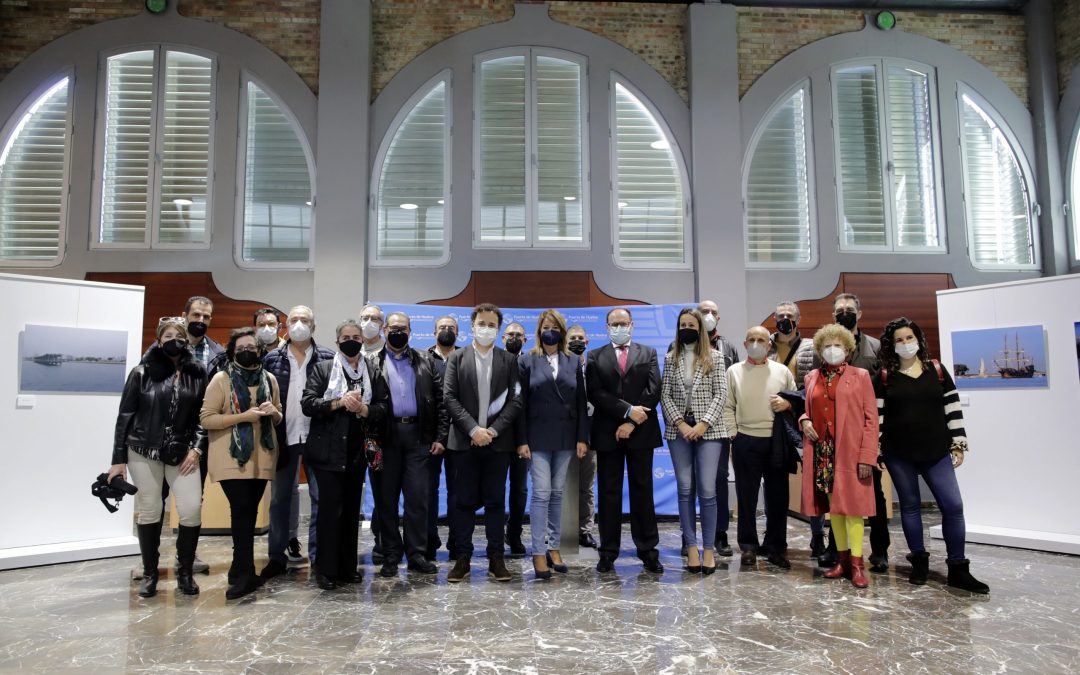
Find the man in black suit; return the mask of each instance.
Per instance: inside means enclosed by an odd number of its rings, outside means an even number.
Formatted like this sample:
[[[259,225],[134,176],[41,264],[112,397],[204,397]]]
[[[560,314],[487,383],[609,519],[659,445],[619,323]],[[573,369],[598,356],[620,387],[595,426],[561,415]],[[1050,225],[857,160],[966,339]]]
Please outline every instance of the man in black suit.
[[[661,390],[661,379],[656,352],[653,348],[631,342],[633,324],[630,310],[618,307],[607,314],[610,343],[589,352],[586,373],[588,398],[595,408],[592,420],[591,445],[597,451],[598,469],[598,522],[600,538],[598,572],[612,572],[620,547],[623,468],[625,462],[629,487],[631,530],[637,553],[648,572],[663,573],[656,547],[659,539],[653,497],[653,451],[663,443],[656,410]]]
[[[448,476],[454,487],[455,502],[451,516],[456,546],[456,563],[446,580],[459,583],[469,575],[476,510],[484,506],[489,575],[499,581],[509,581],[511,576],[504,563],[504,529],[506,485],[510,460],[515,448],[515,421],[522,407],[516,357],[493,346],[503,319],[501,310],[493,304],[483,302],[473,310],[471,317],[474,340],[469,346],[451,354],[447,360],[443,398],[452,423],[448,443]]]
[[[506,542],[512,555],[524,555],[526,550],[522,540],[522,534],[525,510],[528,502],[528,479],[530,467],[529,461],[515,454],[511,457],[509,472],[509,493],[506,529]],[[519,323],[513,322],[507,324],[502,336],[503,345],[507,352],[517,357],[524,352],[528,338],[524,326]],[[517,438],[517,446],[526,443],[525,439]]]
[[[393,577],[404,552],[409,570],[434,575],[437,566],[426,559],[428,527],[428,457],[443,454],[449,424],[442,398],[442,377],[428,353],[408,347],[411,331],[410,318],[403,312],[392,312],[385,318],[385,349],[374,358],[390,393],[391,411],[385,429],[382,475],[376,493],[385,559],[379,574],[384,577]],[[399,529],[398,501],[404,495],[404,542]]]

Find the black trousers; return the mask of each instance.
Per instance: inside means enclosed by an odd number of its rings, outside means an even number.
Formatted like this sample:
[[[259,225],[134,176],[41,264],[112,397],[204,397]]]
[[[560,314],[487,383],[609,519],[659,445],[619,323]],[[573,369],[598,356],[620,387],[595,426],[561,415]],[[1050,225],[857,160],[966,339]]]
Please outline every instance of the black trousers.
[[[597,521],[600,538],[599,552],[601,556],[613,559],[618,557],[621,540],[622,493],[624,466],[629,490],[631,532],[638,556],[643,558],[646,554],[655,550],[659,541],[653,494],[653,449],[628,449],[625,442],[620,442],[613,450],[597,451]]]
[[[891,539],[888,528],[888,521],[885,498],[882,487],[882,471],[874,467],[872,471],[874,487],[876,511],[874,516],[867,518],[870,528],[869,538],[871,554],[880,555],[886,555],[891,544]],[[830,527],[829,534],[829,541],[831,550],[836,551],[835,536]]]
[[[362,452],[349,456],[345,471],[332,471],[316,468],[312,469],[319,488],[319,513],[316,525],[319,550],[316,564],[318,572],[332,579],[337,579],[356,570],[357,562],[360,514],[366,462]]]
[[[506,523],[506,533],[508,538],[516,537],[520,539],[522,533],[524,516],[528,500],[528,478],[530,465],[529,461],[515,455],[510,459],[509,476],[509,506]]]
[[[739,547],[742,551],[756,551],[760,548],[766,553],[782,554],[787,550],[786,530],[787,510],[789,494],[788,473],[785,469],[770,467],[771,437],[760,438],[738,433],[732,441],[732,465],[734,469],[738,510],[738,521],[737,536]],[[756,526],[757,500],[758,490],[764,481],[766,528],[764,539],[760,546]]]
[[[475,527],[476,511],[482,506],[485,511],[484,518],[488,557],[504,555],[505,493],[511,453],[479,449],[447,452],[448,473],[455,495],[451,518],[454,534],[455,556],[472,555],[474,548],[472,539]]]
[[[382,471],[374,471],[369,468],[367,471],[369,485],[372,492],[372,509],[370,527],[373,539],[373,553],[383,554],[382,535],[382,531],[379,513],[379,502],[378,495],[380,491],[380,487]]]
[[[254,552],[254,532],[259,504],[265,491],[267,479],[229,479],[220,481],[221,487],[230,505],[230,523],[233,546],[233,559],[229,574],[230,578],[255,575]]]
[[[443,472],[444,458],[450,454],[445,450],[443,454],[435,455],[429,454],[427,458],[428,484],[427,544],[432,553],[441,545],[438,528],[439,506],[439,492],[440,476]],[[447,461],[446,483],[447,497],[447,518],[448,528],[447,549],[453,558],[455,554],[453,519],[452,515],[454,508],[452,484],[449,473],[449,462]]]
[[[388,562],[400,562],[404,554],[411,558],[415,556],[423,556],[427,547],[428,503],[428,473],[427,460],[430,447],[420,443],[418,426],[414,424],[405,425],[392,422],[395,426],[395,442],[393,446],[384,448],[382,469],[376,496],[384,556]],[[399,498],[404,494],[404,541],[400,531]]]

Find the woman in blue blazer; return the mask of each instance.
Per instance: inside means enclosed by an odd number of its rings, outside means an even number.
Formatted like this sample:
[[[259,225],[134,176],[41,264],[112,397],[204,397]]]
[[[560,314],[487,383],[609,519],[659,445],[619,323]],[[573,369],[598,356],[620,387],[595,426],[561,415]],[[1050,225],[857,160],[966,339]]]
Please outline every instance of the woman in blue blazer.
[[[578,457],[583,457],[587,451],[588,429],[584,375],[579,357],[567,351],[567,331],[565,319],[557,310],[549,309],[539,315],[534,347],[518,359],[524,405],[523,412],[518,418],[518,456],[529,459],[532,490],[530,513],[534,570],[538,579],[551,578],[551,568],[564,574],[568,569],[557,550],[560,542],[562,494],[572,453],[576,450]],[[548,549],[549,543],[556,548]]]

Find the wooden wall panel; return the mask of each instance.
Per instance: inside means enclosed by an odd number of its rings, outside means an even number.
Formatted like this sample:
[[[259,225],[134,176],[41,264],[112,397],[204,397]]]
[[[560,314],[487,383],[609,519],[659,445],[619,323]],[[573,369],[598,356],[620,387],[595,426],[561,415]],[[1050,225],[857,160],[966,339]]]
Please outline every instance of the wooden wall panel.
[[[579,307],[619,305],[642,305],[640,301],[615,298],[604,293],[597,285],[590,271],[558,271],[554,272],[534,271],[474,271],[467,286],[462,292],[451,298],[429,300],[420,304],[459,306],[470,307],[482,302],[490,302],[502,307],[528,308]]]
[[[253,312],[269,305],[255,301],[235,300],[224,295],[217,289],[209,272],[192,272],[184,273],[171,272],[167,273],[88,273],[86,279],[92,281],[145,286],[143,345],[148,347],[155,337],[159,317],[180,315],[188,298],[195,295],[200,295],[210,298],[214,303],[213,319],[207,334],[223,345],[227,342],[232,329],[252,325]]]

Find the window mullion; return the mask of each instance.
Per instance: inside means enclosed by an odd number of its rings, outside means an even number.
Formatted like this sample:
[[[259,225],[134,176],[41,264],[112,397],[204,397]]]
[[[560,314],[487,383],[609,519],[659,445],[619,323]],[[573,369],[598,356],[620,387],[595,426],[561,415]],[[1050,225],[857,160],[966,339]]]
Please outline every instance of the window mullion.
[[[161,182],[164,124],[166,65],[166,53],[164,47],[160,46],[155,49],[153,99],[149,155],[149,182],[147,212],[147,234],[144,240],[152,249],[159,243],[159,229],[161,206]]]
[[[880,141],[882,146],[883,176],[882,184],[883,196],[883,207],[885,238],[885,250],[896,250],[896,209],[894,193],[894,175],[895,171],[891,129],[891,115],[889,94],[886,81],[887,75],[887,65],[884,59],[877,62],[877,81],[879,108]]]
[[[527,247],[537,246],[538,228],[538,187],[537,128],[537,84],[535,64],[536,56],[533,49],[526,49],[525,54],[525,97],[525,129],[526,149],[525,194],[526,216],[525,221]]]

